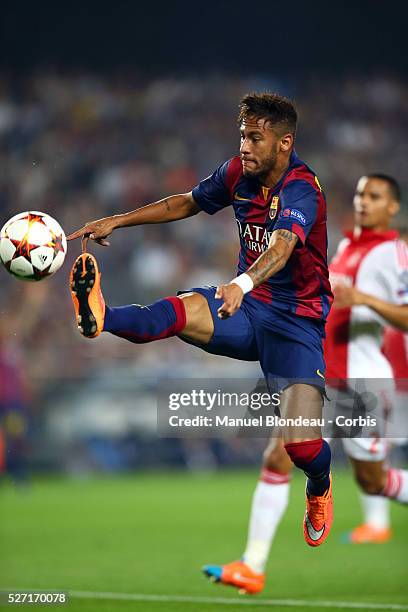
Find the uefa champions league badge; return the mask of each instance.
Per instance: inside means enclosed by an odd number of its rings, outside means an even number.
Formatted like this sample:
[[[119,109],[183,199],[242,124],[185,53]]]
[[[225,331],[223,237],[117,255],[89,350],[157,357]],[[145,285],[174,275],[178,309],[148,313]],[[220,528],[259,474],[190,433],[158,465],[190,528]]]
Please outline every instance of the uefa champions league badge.
[[[269,216],[272,221],[276,216],[279,202],[279,196],[273,196],[271,202],[269,212]]]

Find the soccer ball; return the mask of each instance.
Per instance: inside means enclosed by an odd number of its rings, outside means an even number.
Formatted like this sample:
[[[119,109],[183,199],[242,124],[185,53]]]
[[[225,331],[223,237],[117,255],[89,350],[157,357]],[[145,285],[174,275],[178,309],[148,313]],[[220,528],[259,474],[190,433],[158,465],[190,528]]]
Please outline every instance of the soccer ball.
[[[39,281],[55,273],[63,264],[67,250],[67,242],[64,232],[59,224],[50,216],[44,213],[35,211],[28,211],[16,215],[6,222],[0,232],[0,259],[8,272],[19,279],[27,281]]]

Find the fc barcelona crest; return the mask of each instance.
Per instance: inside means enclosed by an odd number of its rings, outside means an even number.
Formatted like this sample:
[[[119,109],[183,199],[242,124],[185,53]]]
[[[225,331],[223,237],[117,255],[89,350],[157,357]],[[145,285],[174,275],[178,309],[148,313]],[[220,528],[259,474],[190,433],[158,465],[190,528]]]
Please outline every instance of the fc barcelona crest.
[[[269,216],[272,221],[276,216],[279,202],[279,196],[273,196],[271,202],[269,212]]]

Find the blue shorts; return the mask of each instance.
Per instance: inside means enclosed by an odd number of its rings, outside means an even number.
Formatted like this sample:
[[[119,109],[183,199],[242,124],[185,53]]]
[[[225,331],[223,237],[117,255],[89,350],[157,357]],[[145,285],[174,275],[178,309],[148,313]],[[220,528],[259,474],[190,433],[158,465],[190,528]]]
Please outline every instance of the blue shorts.
[[[215,298],[216,287],[201,287],[188,290],[203,295],[208,303],[214,323],[214,334],[208,345],[196,345],[207,352],[246,361],[259,361],[265,377],[268,382],[275,380],[273,387],[279,386],[279,391],[293,382],[304,382],[318,387],[324,390],[325,365],[322,344],[324,336],[324,322],[310,318],[297,316],[245,295],[240,309],[229,319],[219,319],[217,312],[223,301]]]

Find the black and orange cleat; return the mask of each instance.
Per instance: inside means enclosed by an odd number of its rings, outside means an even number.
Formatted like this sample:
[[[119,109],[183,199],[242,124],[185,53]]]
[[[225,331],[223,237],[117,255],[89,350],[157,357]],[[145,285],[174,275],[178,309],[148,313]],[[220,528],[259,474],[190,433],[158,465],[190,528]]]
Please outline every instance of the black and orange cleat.
[[[84,253],[76,259],[70,274],[70,284],[71,294],[74,306],[78,328],[81,334],[86,337],[91,339],[99,336],[103,329],[105,312],[105,302],[101,291],[100,280],[101,277],[96,260],[92,254]]]

